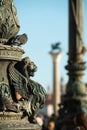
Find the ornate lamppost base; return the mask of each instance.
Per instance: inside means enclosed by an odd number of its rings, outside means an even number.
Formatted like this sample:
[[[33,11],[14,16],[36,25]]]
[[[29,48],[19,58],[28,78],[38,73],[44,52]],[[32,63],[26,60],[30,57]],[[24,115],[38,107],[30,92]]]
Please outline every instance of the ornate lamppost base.
[[[4,96],[4,98],[2,99],[0,96],[0,111],[1,109],[0,114],[0,130],[41,130],[41,128],[38,124],[30,123],[28,120],[28,116],[27,116],[23,118],[22,119],[23,113],[22,111],[17,113],[13,111],[14,112],[10,112],[9,109],[9,108],[13,106],[10,106],[12,101],[11,95],[10,92],[10,87],[11,89],[9,82],[8,72],[8,68],[10,64],[10,63],[14,62],[14,63],[18,62],[22,60],[22,55],[24,52],[22,49],[18,48],[12,46],[0,45],[0,94],[2,94],[6,92],[9,92],[6,94],[10,95],[9,98]],[[8,112],[3,109],[5,109],[7,108],[5,107],[8,107]],[[5,106],[3,99],[4,100],[7,105],[7,106]]]
[[[25,50],[21,49],[21,45],[23,45],[27,42],[28,38],[26,34],[25,33],[21,35],[17,35],[20,29],[20,26],[18,20],[16,9],[13,0],[7,0],[6,2],[2,0],[0,0],[0,8],[2,20],[0,22],[0,130],[38,130],[42,129],[38,126],[39,125],[33,122],[35,122],[35,118],[40,108],[41,109],[42,108],[45,102],[46,93],[43,87],[38,83],[30,79],[31,75],[33,77],[37,69],[37,66],[31,61],[29,57],[22,58],[23,53],[24,55],[24,51]]]

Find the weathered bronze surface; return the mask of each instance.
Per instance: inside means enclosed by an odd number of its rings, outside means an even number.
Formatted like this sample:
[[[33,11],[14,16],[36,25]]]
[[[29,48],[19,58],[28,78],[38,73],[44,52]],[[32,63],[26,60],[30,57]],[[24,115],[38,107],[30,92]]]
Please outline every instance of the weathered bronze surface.
[[[6,39],[10,39],[10,38],[15,36],[18,32],[20,28],[20,26],[18,20],[16,9],[14,5],[13,0],[6,0],[8,1],[4,0],[0,0],[0,38]]]
[[[82,23],[83,18],[82,11],[82,7],[83,1],[81,0],[69,0],[69,54],[68,52],[69,57],[68,64],[66,67],[66,69],[70,72],[68,73],[69,77],[69,80],[67,84],[66,91],[66,95],[64,95],[62,102],[60,105],[60,109],[59,112],[60,115],[59,120],[59,126],[64,130],[70,130],[81,129],[87,130],[87,92],[86,87],[82,80],[83,72],[86,68],[85,66],[85,62],[83,60],[83,56],[85,53],[86,49],[85,49],[83,40],[82,36],[83,28],[82,29],[83,21]]]
[[[21,49],[21,45],[25,44],[27,42],[28,38],[26,34],[18,35],[17,34],[20,28],[20,26],[18,20],[16,9],[14,5],[13,0],[0,0],[0,130],[40,130],[40,128],[37,124],[35,119],[38,112],[43,106],[45,102],[46,93],[44,88],[38,83],[32,80],[31,79],[30,77],[35,75],[33,74],[37,71],[37,67],[33,61],[31,61],[29,57],[22,58],[23,53],[24,55],[24,51],[25,50]]]

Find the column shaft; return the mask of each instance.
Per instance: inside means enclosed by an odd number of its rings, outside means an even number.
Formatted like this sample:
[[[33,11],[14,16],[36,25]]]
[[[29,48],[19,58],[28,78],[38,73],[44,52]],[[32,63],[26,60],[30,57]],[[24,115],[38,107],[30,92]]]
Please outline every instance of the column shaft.
[[[53,57],[53,106],[55,115],[58,115],[58,105],[60,102],[61,96],[60,92],[61,94],[60,89],[60,81],[59,68],[59,64],[61,53],[60,52],[58,53],[54,54],[56,53],[51,53],[52,59]]]

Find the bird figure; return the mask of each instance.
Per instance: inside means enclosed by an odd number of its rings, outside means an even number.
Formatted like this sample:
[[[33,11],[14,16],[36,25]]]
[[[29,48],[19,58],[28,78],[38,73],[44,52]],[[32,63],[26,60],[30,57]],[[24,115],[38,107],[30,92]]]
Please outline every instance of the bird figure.
[[[52,49],[55,50],[53,49],[58,49],[60,44],[61,43],[55,43],[57,44],[52,44]]]
[[[27,35],[25,33],[21,35],[18,35],[8,40],[8,42],[4,45],[9,45],[14,46],[12,45],[19,46],[23,45],[27,42],[28,38]]]

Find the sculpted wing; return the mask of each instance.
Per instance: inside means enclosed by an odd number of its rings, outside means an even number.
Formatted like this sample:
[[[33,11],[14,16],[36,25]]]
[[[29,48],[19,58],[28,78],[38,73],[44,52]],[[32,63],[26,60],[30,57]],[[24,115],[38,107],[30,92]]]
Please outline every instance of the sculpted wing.
[[[11,63],[9,66],[8,70],[9,72],[9,76],[12,87],[14,87],[15,93],[19,93],[23,98],[27,99],[28,97],[27,83],[27,80],[25,76],[24,76],[14,67],[15,63]]]

